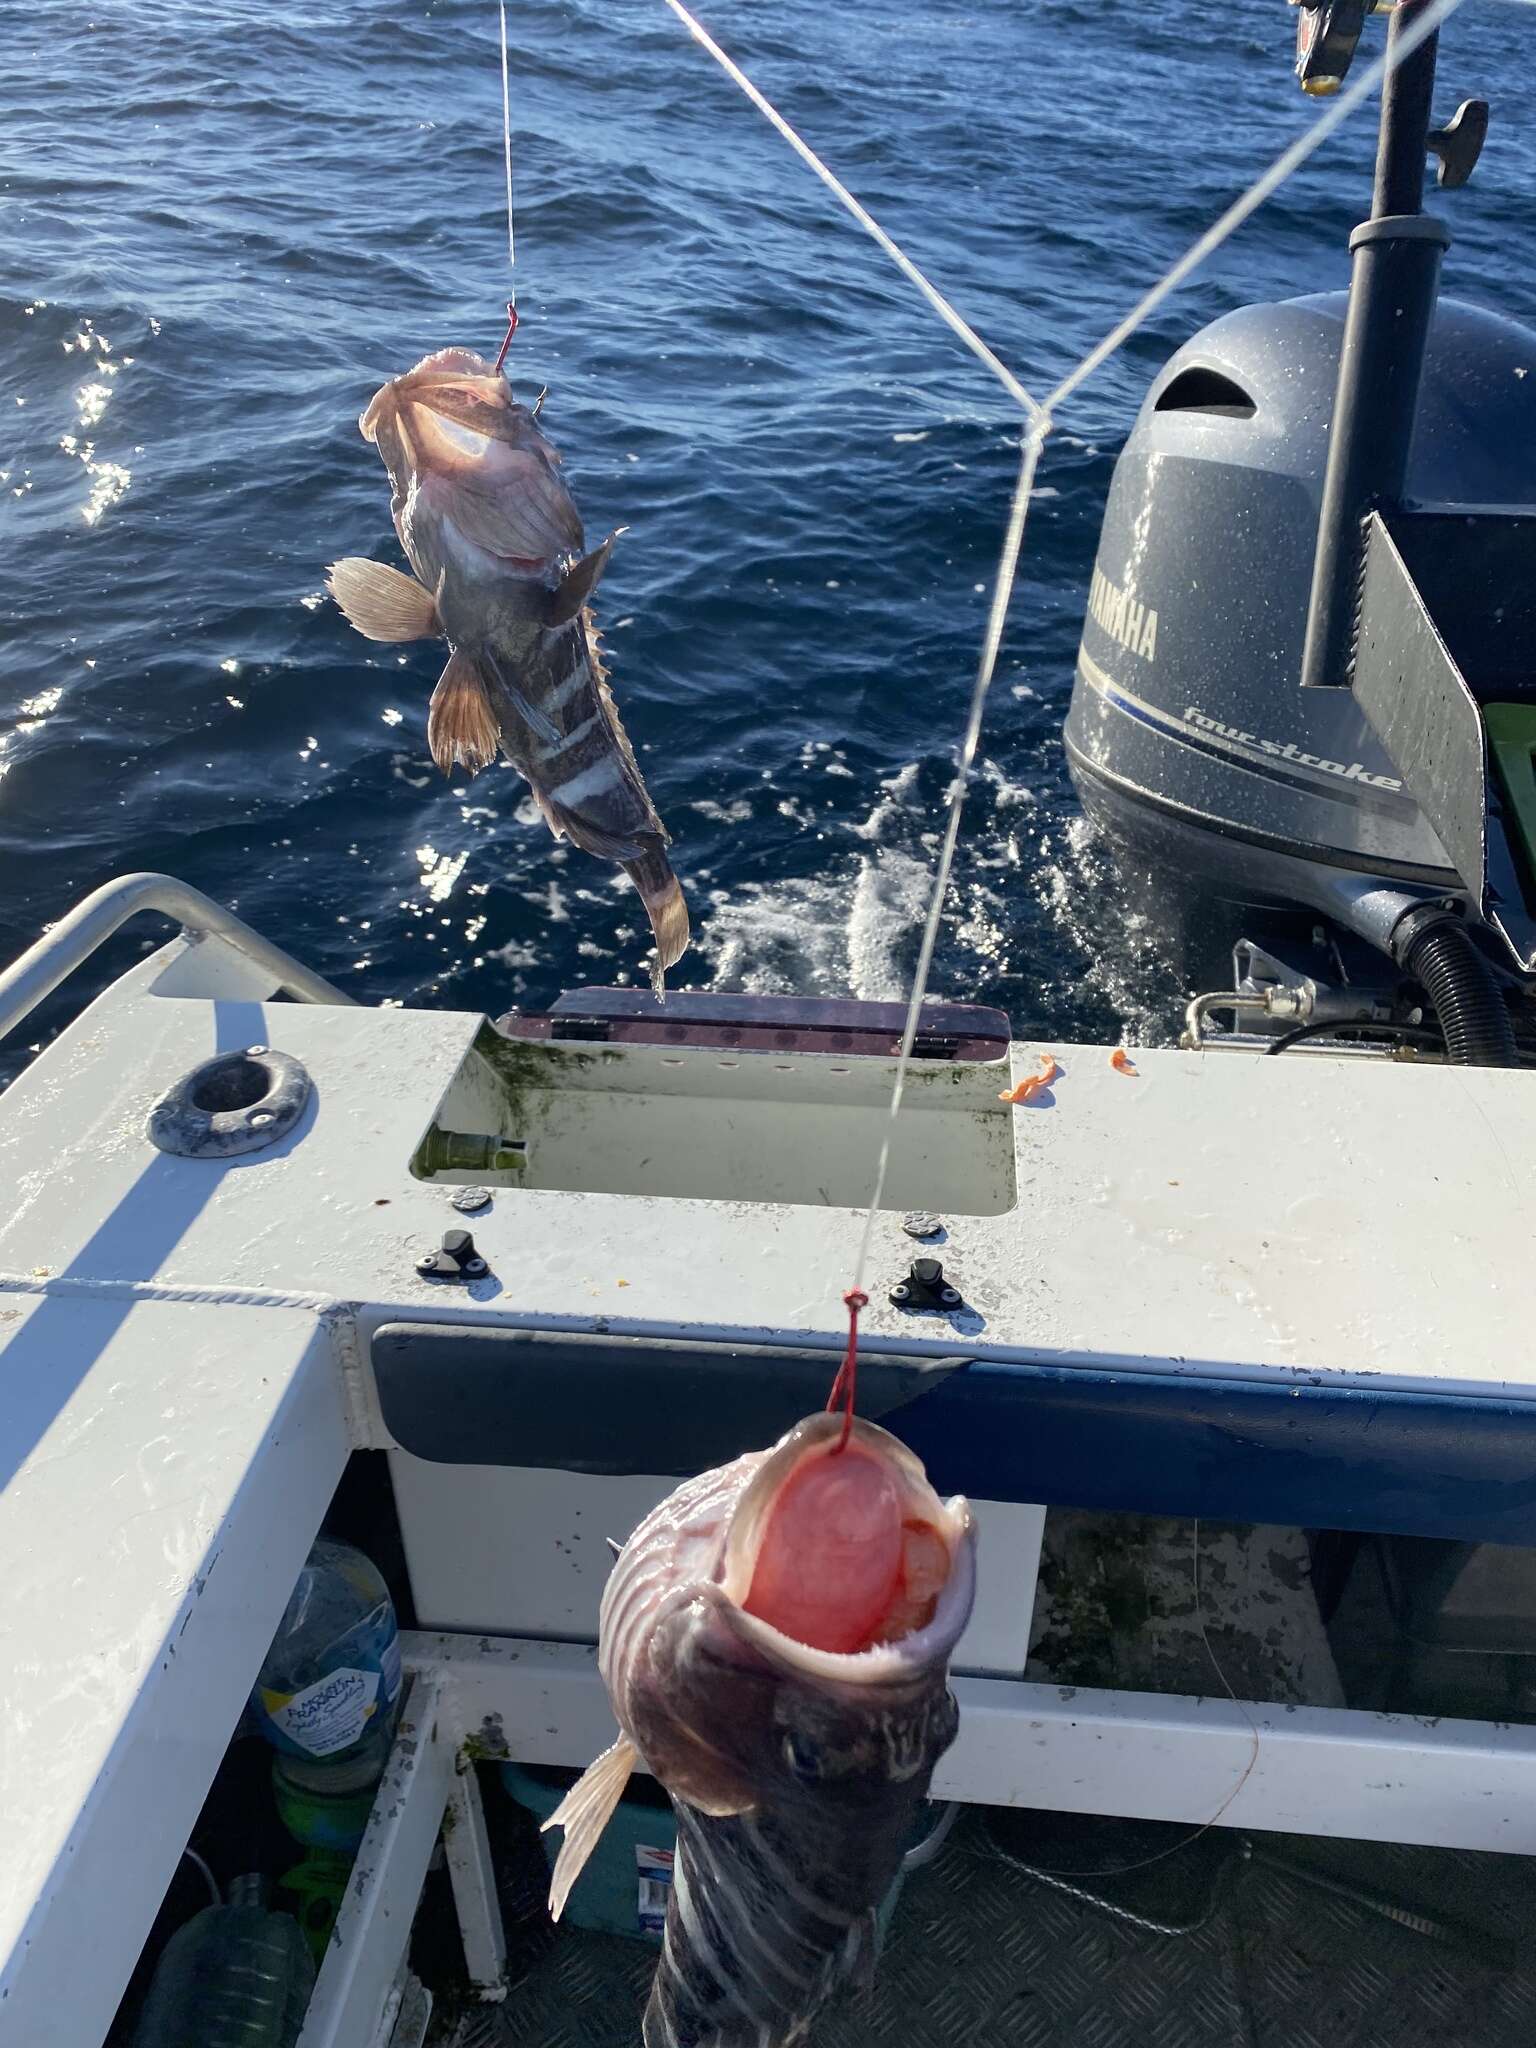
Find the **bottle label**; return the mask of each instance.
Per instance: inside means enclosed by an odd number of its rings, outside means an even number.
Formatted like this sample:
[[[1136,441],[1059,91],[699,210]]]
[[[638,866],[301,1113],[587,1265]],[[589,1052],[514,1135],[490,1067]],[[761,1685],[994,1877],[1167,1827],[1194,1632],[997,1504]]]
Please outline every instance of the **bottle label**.
[[[400,1691],[402,1672],[397,1626],[391,1604],[387,1600],[335,1640],[325,1654],[323,1675],[307,1686],[290,1693],[259,1685],[255,1699],[264,1713],[267,1737],[281,1750],[304,1757],[326,1758],[351,1748],[363,1738],[376,1715],[388,1713]]]
[[[274,1725],[298,1751],[312,1757],[328,1757],[358,1742],[376,1709],[382,1674],[342,1666],[298,1693],[285,1695],[262,1687],[261,1698]]]

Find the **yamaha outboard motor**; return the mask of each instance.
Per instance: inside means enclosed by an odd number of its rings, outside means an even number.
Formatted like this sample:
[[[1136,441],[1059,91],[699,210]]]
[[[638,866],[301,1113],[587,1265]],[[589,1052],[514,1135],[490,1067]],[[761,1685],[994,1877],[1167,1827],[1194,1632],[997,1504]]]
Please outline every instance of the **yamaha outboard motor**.
[[[1115,470],[1088,603],[1065,744],[1081,800],[1141,886],[1163,897],[1195,985],[1230,984],[1190,1005],[1193,1036],[1211,1011],[1231,1011],[1241,1032],[1413,1045],[1463,1063],[1515,1063],[1518,1041],[1536,1037],[1536,504],[1536,332],[1436,293],[1447,231],[1421,210],[1426,152],[1438,153],[1442,185],[1465,183],[1487,128],[1487,105],[1470,100],[1443,131],[1429,132],[1436,38],[1430,34],[1387,77],[1372,219],[1355,231],[1350,292],[1248,308],[1217,321],[1178,352],[1155,382]],[[1359,0],[1302,1],[1297,69],[1307,90],[1336,90],[1367,17]],[[1406,40],[1428,0],[1400,0],[1388,34]]]

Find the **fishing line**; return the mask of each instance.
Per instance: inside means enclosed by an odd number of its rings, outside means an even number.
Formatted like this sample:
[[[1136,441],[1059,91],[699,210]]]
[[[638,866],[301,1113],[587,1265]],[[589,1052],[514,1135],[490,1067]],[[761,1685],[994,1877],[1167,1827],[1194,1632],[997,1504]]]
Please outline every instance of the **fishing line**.
[[[845,1448],[852,1430],[857,1391],[858,1318],[862,1309],[868,1306],[869,1296],[859,1288],[850,1288],[842,1297],[849,1313],[849,1333],[846,1351],[832,1386],[826,1406],[826,1413],[843,1404],[843,1427],[834,1451],[839,1452]]]
[[[507,20],[505,0],[498,0],[499,14],[501,79],[504,122],[504,156],[509,270],[515,272],[516,257],[511,117],[510,109],[509,62]],[[515,301],[515,281],[512,293]]]
[[[517,326],[515,267],[516,257],[511,113],[510,101],[508,31],[505,0],[498,0],[502,101],[508,256],[510,279],[507,306],[508,325],[494,365],[495,373],[500,374]]]
[[[1092,375],[1197,266],[1251,216],[1389,74],[1460,6],[1463,0],[1438,0],[1368,65],[1349,88],[1333,98],[1317,121],[1297,138],[1169,269],[1112,330],[1060,382],[1043,403],[1047,415]]]
[[[704,28],[681,0],[664,0],[671,11],[914,284],[942,318],[1024,407],[1028,421],[982,648],[950,793],[947,821],[913,980],[872,1192],[864,1220],[849,1295],[866,1295],[864,1283],[875,1222],[885,1194],[894,1125],[902,1104],[911,1051],[927,986],[958,837],[961,814],[1021,554],[1034,477],[1056,408],[1091,376],[1202,261],[1220,247],[1394,69],[1456,10],[1462,0],[1437,0],[1293,141],[1171,266],[1115,327],[1059,383],[1040,405]],[[837,1384],[845,1391],[854,1369],[846,1360]],[[857,1318],[850,1314],[850,1353],[856,1355]]]
[[[681,0],[665,1],[693,38],[703,47],[922,294],[942,320],[995,376],[1031,419],[1039,416],[1041,409],[1024,386],[787,120],[713,38]]]
[[[891,1098],[878,1158],[874,1186],[866,1211],[854,1268],[853,1288],[862,1292],[875,1221],[883,1203],[895,1125],[901,1110],[909,1062],[924,999],[956,848],[968,781],[978,746],[986,700],[991,686],[1022,547],[1036,470],[1051,421],[1042,413],[1025,434],[988,620],[950,796],[949,809],[899,1050]]]
[[[1173,265],[1120,323],[1063,378],[1036,412],[1025,439],[1023,461],[1010,512],[984,643],[951,795],[948,817],[898,1055],[890,1107],[854,1268],[853,1287],[862,1291],[875,1223],[885,1192],[895,1121],[902,1103],[911,1050],[927,986],[958,836],[959,822],[1020,557],[1034,473],[1057,407],[1112,355],[1185,276],[1235,232],[1251,214],[1315,150],[1364,97],[1459,6],[1462,0],[1437,0],[1329,109],[1292,143]],[[681,0],[666,0],[675,9]]]

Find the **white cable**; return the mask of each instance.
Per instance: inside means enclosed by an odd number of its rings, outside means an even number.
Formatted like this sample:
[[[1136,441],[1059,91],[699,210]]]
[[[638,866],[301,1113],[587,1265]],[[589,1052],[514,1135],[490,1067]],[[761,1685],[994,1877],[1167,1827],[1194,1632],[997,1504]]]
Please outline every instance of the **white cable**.
[[[1015,376],[800,135],[713,38],[681,0],[665,0],[691,35],[712,57],[916,287],[941,318],[981,362],[987,366],[1031,419],[1038,419],[1042,410]]]
[[[902,1104],[906,1076],[930,969],[956,846],[968,779],[975,759],[987,695],[991,685],[1017,571],[1039,457],[1052,422],[1041,413],[1026,432],[986,628],[950,798],[949,811],[898,1057],[895,1079],[872,1192],[857,1253],[852,1287],[861,1290],[876,1217],[883,1199],[895,1126]]]
[[[1038,412],[1025,442],[1024,461],[1010,514],[983,650],[972,697],[949,814],[915,972],[871,1198],[866,1212],[855,1265],[854,1287],[862,1290],[875,1222],[884,1196],[895,1122],[901,1106],[909,1061],[927,985],[958,834],[967,781],[977,749],[986,700],[1015,579],[1035,469],[1056,408],[1094,372],[1197,264],[1220,245],[1321,143],[1363,98],[1461,4],[1461,0],[1438,0],[1301,137],[1297,139],[1171,268],[1115,329],[1058,384]]]
[[[200,1853],[189,1845],[183,1849],[182,1856],[191,1862],[201,1875],[211,1895],[211,1903],[215,1906],[222,1905],[222,1898],[219,1886],[207,1861]]]
[[[913,980],[876,1172],[855,1262],[853,1288],[862,1289],[875,1222],[884,1197],[895,1123],[902,1104],[908,1067],[927,986],[958,837],[961,814],[1020,559],[1034,478],[1042,449],[1060,404],[1096,371],[1203,260],[1221,245],[1320,145],[1387,76],[1455,11],[1462,0],[1438,0],[1372,62],[1163,275],[1116,327],[1065,376],[1042,405],[1033,398],[693,16],[682,0],[665,0],[687,29],[910,279],[947,324],[996,375],[1030,417],[949,804],[947,820]]]
[[[504,150],[509,268],[515,272],[515,244],[512,145],[510,103],[508,38],[505,0],[498,0],[499,10],[501,74],[504,121]],[[515,302],[515,281],[509,289]]]
[[[1111,356],[1147,317],[1290,176],[1378,85],[1396,67],[1461,4],[1461,0],[1438,0],[1360,74],[1353,85],[1333,99],[1318,120],[1281,153],[1269,167],[1165,273],[1112,331],[1060,382],[1044,402],[1044,411],[1049,415]]]

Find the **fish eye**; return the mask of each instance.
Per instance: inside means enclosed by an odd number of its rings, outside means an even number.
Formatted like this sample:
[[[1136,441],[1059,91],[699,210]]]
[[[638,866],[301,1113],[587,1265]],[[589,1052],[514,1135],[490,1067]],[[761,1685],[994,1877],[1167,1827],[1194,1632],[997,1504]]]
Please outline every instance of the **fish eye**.
[[[786,1764],[793,1775],[802,1782],[817,1783],[825,1773],[822,1752],[807,1738],[794,1730],[784,1736],[783,1751]]]

